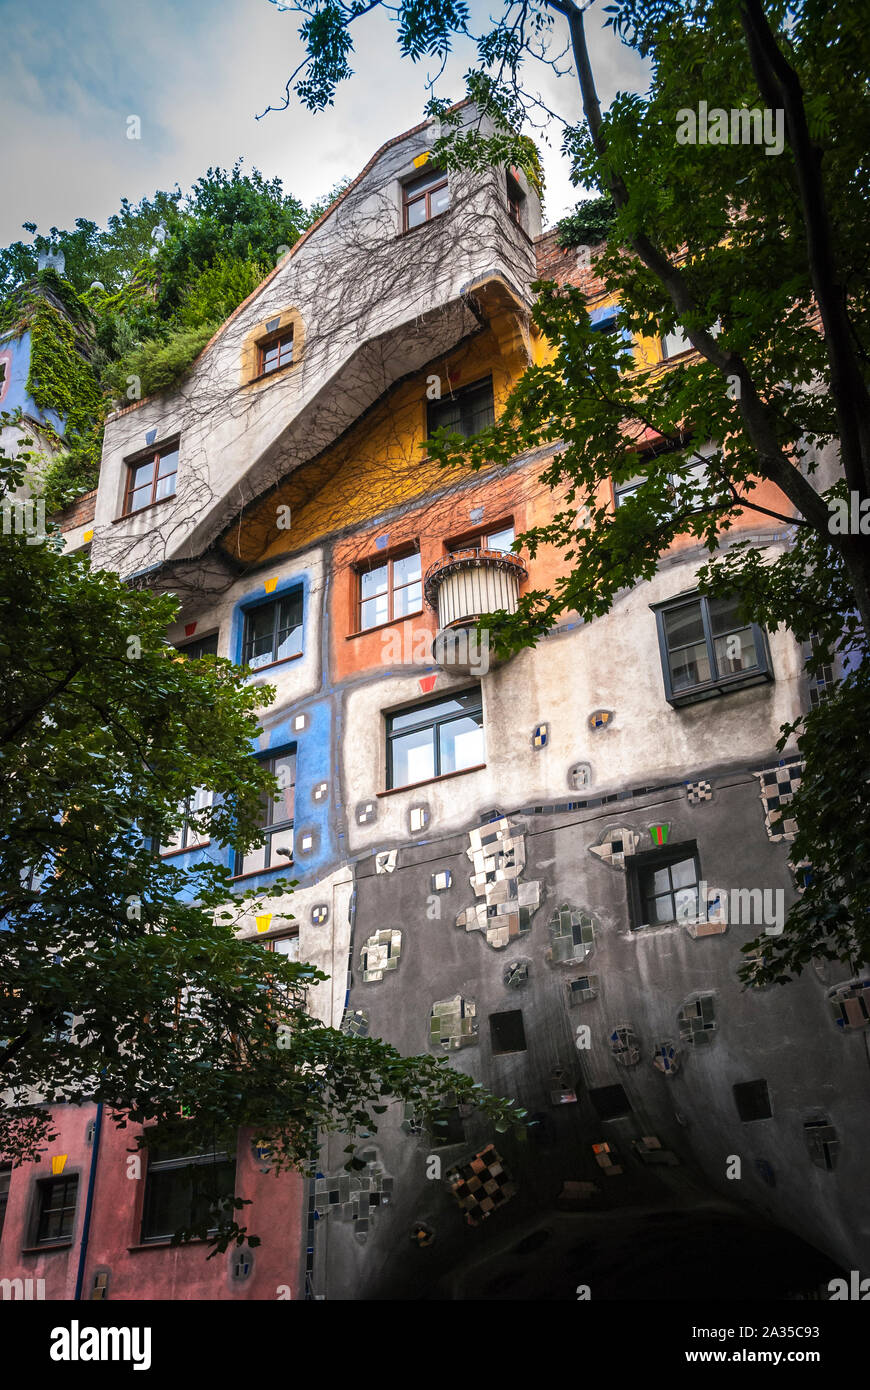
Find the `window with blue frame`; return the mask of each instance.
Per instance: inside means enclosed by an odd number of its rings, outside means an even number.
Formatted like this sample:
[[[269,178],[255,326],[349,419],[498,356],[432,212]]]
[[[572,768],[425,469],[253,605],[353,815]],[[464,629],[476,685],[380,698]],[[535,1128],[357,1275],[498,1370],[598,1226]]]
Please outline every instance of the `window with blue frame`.
[[[242,663],[256,669],[301,655],[302,649],[303,599],[302,587],[297,587],[271,602],[252,607],[245,612]]]
[[[276,797],[264,796],[261,801],[260,825],[265,833],[265,843],[243,855],[235,854],[235,876],[246,875],[292,864],[293,858],[296,767],[296,746],[271,754],[262,760],[277,779],[279,791]]]
[[[619,351],[624,360],[622,364],[622,370],[630,365],[629,359],[633,359],[633,340],[631,331],[618,325],[619,305],[615,304],[589,311],[592,331],[610,336],[621,345]]]
[[[759,625],[741,620],[738,597],[718,598],[690,595],[655,606],[666,696],[669,703],[678,707],[772,680],[773,676],[765,635]]]

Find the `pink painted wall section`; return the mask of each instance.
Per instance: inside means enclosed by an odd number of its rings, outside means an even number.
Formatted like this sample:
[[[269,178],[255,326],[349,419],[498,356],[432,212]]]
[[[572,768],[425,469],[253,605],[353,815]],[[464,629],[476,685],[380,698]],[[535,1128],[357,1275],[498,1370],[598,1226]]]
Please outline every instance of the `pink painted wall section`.
[[[109,1271],[108,1296],[109,1300],[267,1300],[290,1296],[294,1300],[304,1297],[303,1178],[297,1173],[264,1172],[246,1135],[241,1137],[237,1148],[236,1195],[251,1201],[235,1218],[263,1241],[254,1251],[251,1272],[242,1283],[231,1279],[231,1264],[236,1247],[208,1259],[209,1247],[202,1241],[174,1249],[166,1243],[138,1244],[147,1172],[147,1157],[141,1157],[142,1177],[128,1176],[128,1163],[139,1129],[133,1126],[121,1131],[104,1113],[82,1297],[90,1300],[96,1272]],[[53,1113],[60,1136],[40,1162],[13,1169],[0,1250],[0,1279],[45,1280],[45,1299],[69,1300],[74,1297],[92,1149],[87,1137],[89,1123],[95,1119],[95,1107],[57,1107]],[[79,1177],[73,1241],[62,1248],[30,1250],[38,1180],[52,1176],[51,1157],[67,1154],[63,1175]]]

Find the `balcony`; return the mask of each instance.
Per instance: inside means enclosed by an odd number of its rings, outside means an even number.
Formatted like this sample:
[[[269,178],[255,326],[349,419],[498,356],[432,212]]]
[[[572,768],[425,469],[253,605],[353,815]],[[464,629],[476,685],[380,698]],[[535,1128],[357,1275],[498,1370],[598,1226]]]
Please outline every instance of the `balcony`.
[[[519,556],[503,550],[468,548],[448,553],[427,570],[424,580],[424,594],[427,602],[438,614],[438,629],[433,645],[433,659],[445,669],[459,673],[472,671],[483,675],[489,667],[488,650],[482,647],[474,629],[480,618],[498,611],[513,613],[517,610],[520,584],[528,576],[525,564]]]

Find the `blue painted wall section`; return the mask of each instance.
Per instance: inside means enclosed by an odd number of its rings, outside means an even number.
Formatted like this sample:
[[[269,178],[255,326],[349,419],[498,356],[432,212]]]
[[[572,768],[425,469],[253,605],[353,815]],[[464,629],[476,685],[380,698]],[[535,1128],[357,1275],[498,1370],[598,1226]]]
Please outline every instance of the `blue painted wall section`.
[[[31,334],[27,329],[20,338],[8,337],[0,341],[0,357],[7,359],[6,382],[3,387],[0,409],[10,413],[20,408],[23,414],[38,422],[44,422],[52,426],[59,435],[64,435],[65,419],[52,409],[43,410],[38,407],[27,389],[31,350]]]

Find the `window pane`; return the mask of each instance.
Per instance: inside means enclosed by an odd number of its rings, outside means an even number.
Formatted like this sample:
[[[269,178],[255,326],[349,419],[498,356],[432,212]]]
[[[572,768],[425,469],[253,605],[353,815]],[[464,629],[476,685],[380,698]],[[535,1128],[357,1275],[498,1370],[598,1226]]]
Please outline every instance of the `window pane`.
[[[392,740],[392,786],[399,787],[426,780],[435,775],[433,729],[423,729],[412,733],[400,735]]]
[[[280,790],[278,795],[271,804],[270,825],[293,819],[294,813],[296,757],[295,752],[280,756],[273,760],[272,769],[278,779]]]
[[[739,615],[739,600],[737,597],[709,600],[709,614],[711,630],[715,636],[741,628],[745,625]]]
[[[401,713],[390,716],[390,728],[392,732],[424,722],[429,723],[435,719],[452,714],[459,714],[466,711],[480,710],[481,698],[479,688],[429,704],[419,706]]]
[[[268,867],[280,866],[282,862],[289,863],[293,856],[294,830],[291,826],[274,833],[268,837]],[[282,854],[278,851],[287,849],[288,854]]]
[[[136,490],[131,494],[130,505],[130,511],[133,512],[149,505],[151,501],[152,487],[150,481],[147,486]]]
[[[385,592],[383,595],[364,601],[361,606],[361,630],[365,630],[389,621],[388,596]]]
[[[508,527],[499,531],[492,533],[485,537],[485,548],[501,551],[509,551],[515,539],[514,527]]]
[[[698,892],[696,886],[677,889],[674,896],[675,906],[675,920],[679,921],[698,916]]]
[[[277,345],[273,345],[264,350],[263,355],[263,372],[268,372],[273,370],[278,366],[279,356],[279,349]]]
[[[672,682],[674,692],[710,681],[711,677],[709,660],[705,643],[699,643],[668,655]]]
[[[434,168],[408,182],[404,187],[406,198],[416,197],[437,184],[445,181],[445,173],[443,169]]]
[[[397,559],[393,562],[393,581],[394,587],[400,587],[421,578],[421,558],[419,552],[414,553]]]
[[[741,631],[714,638],[715,657],[719,675],[723,675],[754,668],[759,664],[752,629],[747,627]]]
[[[693,857],[676,863],[671,866],[672,881],[674,888],[681,888],[697,882],[695,863]]]
[[[157,483],[156,491],[154,500],[156,501],[175,494],[176,474],[165,477],[160,478]]]
[[[651,910],[648,914],[652,923],[670,922],[674,920],[673,898],[668,894],[651,900]]]
[[[423,196],[409,203],[406,209],[407,225],[408,229],[421,225],[426,219],[426,198]]]
[[[646,887],[646,892],[650,895],[654,895],[669,891],[671,885],[667,865],[665,867],[651,871]]]
[[[174,449],[162,454],[158,462],[158,477],[160,478],[177,472],[178,464],[178,450]]]
[[[678,324],[674,331],[663,336],[662,341],[663,356],[668,358],[689,350],[692,345],[681,328]]]
[[[266,868],[266,847],[253,848],[248,854],[243,856],[237,864],[236,874],[244,874],[256,872]]]
[[[277,660],[285,659],[291,656],[300,654],[302,650],[302,627],[300,625],[279,631],[277,648],[275,655]]]
[[[133,488],[137,489],[146,485],[150,486],[153,479],[154,471],[153,461],[149,461],[136,467],[133,473]]]
[[[365,571],[360,575],[360,590],[362,599],[366,600],[374,596],[386,593],[388,586],[388,566],[385,564],[376,568]]]
[[[446,210],[449,206],[450,199],[449,186],[446,185],[440,189],[435,190],[430,196],[430,200],[431,216],[434,216]]]
[[[293,961],[299,961],[299,935],[293,935],[276,940],[273,945],[273,949],[276,954],[282,955]]]
[[[672,649],[696,642],[703,642],[704,636],[700,602],[683,606],[665,613],[665,627],[668,648]]]
[[[393,616],[396,618],[421,611],[422,605],[422,585],[419,581],[397,590],[394,595],[394,611]]]
[[[464,717],[441,726],[439,731],[441,762],[440,773],[444,774],[483,763],[484,757],[482,715]]]

